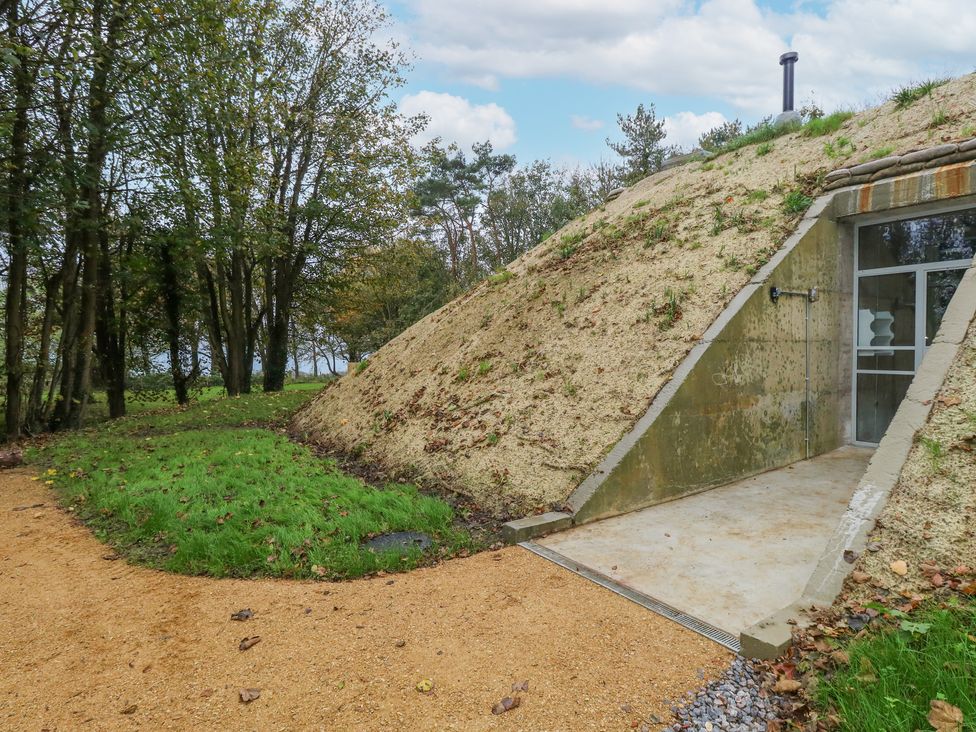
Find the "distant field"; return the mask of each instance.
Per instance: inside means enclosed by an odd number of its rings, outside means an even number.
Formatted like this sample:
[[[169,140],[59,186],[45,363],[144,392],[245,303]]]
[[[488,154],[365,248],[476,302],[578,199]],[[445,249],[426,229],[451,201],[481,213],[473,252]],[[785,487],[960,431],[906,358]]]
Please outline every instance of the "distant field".
[[[56,489],[63,505],[87,523],[96,536],[132,561],[176,572],[220,576],[268,576],[350,578],[380,570],[397,571],[474,547],[467,532],[455,527],[452,507],[438,498],[422,495],[412,485],[396,484],[372,488],[287,438],[282,429],[291,415],[322,386],[302,383],[277,394],[258,393],[231,399],[207,389],[189,409],[164,408],[165,402],[144,402],[125,419],[103,422],[81,431],[58,434],[28,450],[27,461],[38,468],[41,479]],[[424,531],[435,543],[425,555],[419,551],[374,553],[362,546],[372,536],[396,531]]]

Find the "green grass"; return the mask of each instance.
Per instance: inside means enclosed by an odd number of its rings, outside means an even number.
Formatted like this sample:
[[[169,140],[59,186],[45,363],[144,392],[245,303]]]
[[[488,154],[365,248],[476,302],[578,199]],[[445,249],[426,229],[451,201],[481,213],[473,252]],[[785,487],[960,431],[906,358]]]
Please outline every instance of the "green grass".
[[[770,153],[775,148],[771,142],[765,142],[758,145],[756,149],[756,156],[761,157],[766,155]]]
[[[895,103],[897,109],[905,109],[926,96],[931,96],[934,89],[949,82],[950,78],[942,78],[938,79],[933,79],[907,85],[900,88],[893,93],[891,98]]]
[[[361,545],[374,535],[395,531],[423,531],[434,537],[433,557],[472,547],[468,533],[455,527],[452,508],[440,499],[423,495],[412,485],[393,484],[377,489],[341,472],[332,461],[321,459],[277,430],[314,392],[306,387],[275,394],[253,394],[239,398],[201,401],[186,409],[172,409],[112,421],[83,431],[59,435],[29,450],[27,460],[42,470],[42,479],[51,484],[65,506],[89,525],[95,535],[131,561],[174,572],[239,577],[264,576],[350,578],[381,570],[407,569],[428,561],[419,551],[373,553]]]
[[[965,721],[964,730],[976,730],[976,622],[976,605],[967,605],[916,612],[910,619],[900,616],[866,637],[852,641],[846,649],[851,661],[830,678],[820,680],[816,694],[818,705],[825,711],[835,711],[842,720],[841,729],[847,732],[909,732],[933,727],[926,720],[932,700],[938,699],[961,708]]]
[[[777,126],[769,122],[759,125],[754,129],[730,141],[716,151],[716,154],[728,153],[750,145],[767,143],[783,135],[795,132],[802,127],[799,123],[778,125]]]
[[[872,151],[862,158],[862,162],[866,162],[883,158],[890,156],[894,152],[894,148],[891,146],[883,146]]]
[[[803,126],[802,133],[805,137],[818,137],[832,134],[840,129],[846,121],[853,117],[853,111],[841,111],[835,112],[828,116],[812,119]]]
[[[813,202],[812,198],[799,190],[793,190],[786,195],[783,205],[785,212],[792,214],[799,214],[805,212]]]

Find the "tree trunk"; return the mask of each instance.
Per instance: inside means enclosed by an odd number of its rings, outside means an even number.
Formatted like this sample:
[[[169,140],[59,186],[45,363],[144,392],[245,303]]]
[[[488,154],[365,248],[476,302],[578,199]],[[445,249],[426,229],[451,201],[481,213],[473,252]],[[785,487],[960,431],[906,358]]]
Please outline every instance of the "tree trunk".
[[[189,404],[188,378],[183,368],[180,348],[182,315],[182,295],[177,270],[172,254],[172,243],[167,240],[160,246],[160,258],[162,266],[162,289],[166,322],[165,328],[169,350],[170,367],[177,403],[181,405]]]
[[[8,178],[7,232],[9,265],[7,274],[5,354],[6,382],[5,429],[8,439],[15,440],[20,435],[24,339],[26,315],[27,246],[26,217],[26,199],[30,183],[27,172],[28,116],[31,92],[31,80],[25,53],[18,53],[19,63],[14,67],[15,110],[10,139],[10,172]],[[8,32],[14,49],[20,48],[18,2],[11,2],[8,8]]]
[[[39,432],[44,421],[44,390],[49,363],[52,332],[55,312],[55,307],[60,277],[56,274],[45,281],[45,301],[44,312],[40,335],[40,339],[25,423],[29,432]]]
[[[126,367],[124,333],[122,319],[116,314],[113,271],[107,231],[103,226],[98,233],[99,247],[97,275],[95,336],[101,376],[105,382],[110,419],[125,416],[125,405]]]

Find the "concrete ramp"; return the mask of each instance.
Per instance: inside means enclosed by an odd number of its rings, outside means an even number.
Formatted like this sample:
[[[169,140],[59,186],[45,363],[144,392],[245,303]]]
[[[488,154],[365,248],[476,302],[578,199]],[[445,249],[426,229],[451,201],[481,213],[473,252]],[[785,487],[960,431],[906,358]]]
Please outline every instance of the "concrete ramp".
[[[736,649],[740,632],[800,598],[833,530],[844,512],[874,450],[866,448],[846,447],[709,491],[631,513],[579,526],[547,537],[527,546],[559,563],[630,597],[661,613]]]

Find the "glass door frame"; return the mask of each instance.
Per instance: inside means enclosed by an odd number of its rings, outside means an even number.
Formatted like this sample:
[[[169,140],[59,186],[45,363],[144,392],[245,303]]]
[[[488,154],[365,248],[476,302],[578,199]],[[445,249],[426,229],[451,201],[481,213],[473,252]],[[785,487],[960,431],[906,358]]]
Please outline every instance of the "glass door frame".
[[[890,214],[868,217],[856,221],[854,227],[853,255],[854,259],[852,311],[851,431],[852,445],[875,447],[878,443],[857,440],[857,381],[860,374],[885,374],[915,377],[928,348],[927,337],[927,285],[929,273],[953,270],[965,270],[973,266],[974,259],[950,260],[861,270],[859,262],[859,233],[861,227],[897,221],[915,219],[973,209],[974,203],[962,206],[957,205],[918,212],[902,212],[896,215]],[[915,273],[915,342],[913,346],[891,346],[863,347],[858,344],[858,323],[860,281],[862,277],[896,274]],[[858,369],[859,351],[872,349],[880,351],[914,350],[914,367],[913,371],[871,369]]]

